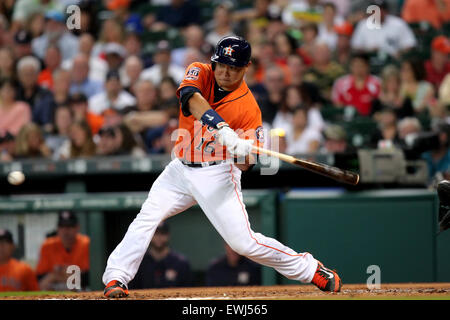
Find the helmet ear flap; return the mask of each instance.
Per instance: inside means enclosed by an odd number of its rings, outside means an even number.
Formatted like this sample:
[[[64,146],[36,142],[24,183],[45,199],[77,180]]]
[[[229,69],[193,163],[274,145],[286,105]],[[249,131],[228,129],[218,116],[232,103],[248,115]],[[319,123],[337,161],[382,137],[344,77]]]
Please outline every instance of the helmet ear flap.
[[[211,62],[212,70],[215,71],[216,63],[217,62]]]

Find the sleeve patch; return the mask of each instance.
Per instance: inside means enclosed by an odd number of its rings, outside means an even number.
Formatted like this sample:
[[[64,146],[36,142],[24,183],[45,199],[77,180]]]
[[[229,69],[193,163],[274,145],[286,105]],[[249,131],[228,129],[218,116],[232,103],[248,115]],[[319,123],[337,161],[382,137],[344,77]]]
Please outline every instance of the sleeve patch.
[[[186,73],[185,78],[183,79],[188,80],[198,80],[199,74],[201,70],[197,67],[191,67]]]
[[[257,140],[262,143],[264,143],[264,131],[262,126],[259,126],[256,130],[255,132]]]

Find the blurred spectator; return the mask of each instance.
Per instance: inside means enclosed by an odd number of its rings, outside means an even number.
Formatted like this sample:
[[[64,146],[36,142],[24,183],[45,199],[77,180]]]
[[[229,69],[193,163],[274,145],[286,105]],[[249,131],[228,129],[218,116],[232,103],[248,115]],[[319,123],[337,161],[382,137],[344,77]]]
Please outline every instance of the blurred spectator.
[[[138,57],[142,62],[143,68],[147,68],[153,64],[152,54],[143,49],[143,45],[141,37],[137,33],[133,32],[127,32],[124,41],[123,45],[126,51],[127,57],[134,56]]]
[[[90,128],[93,135],[96,135],[105,122],[102,116],[91,112],[88,109],[88,99],[84,94],[80,93],[75,94],[70,96],[69,103],[71,109],[73,113],[75,121],[79,121],[86,120]]]
[[[57,46],[53,45],[49,45],[46,50],[44,61],[45,69],[40,72],[38,78],[38,84],[42,87],[51,90],[53,87],[53,72],[58,69],[61,65],[61,54],[60,50]]]
[[[434,93],[434,89],[431,83],[425,80],[426,75],[424,66],[422,61],[416,58],[402,60],[401,67],[401,96],[404,98],[408,98],[411,100],[413,107],[415,113],[429,112],[433,117],[436,113],[435,109],[439,107],[435,104]]]
[[[405,21],[396,16],[389,14],[388,3],[384,0],[375,0],[371,2],[380,8],[380,28],[373,26],[374,23],[371,17],[369,17],[359,22],[356,26],[351,43],[353,49],[363,51],[369,53],[385,54],[398,59],[402,54],[415,47],[417,43],[414,33]]]
[[[68,290],[67,283],[67,279],[71,274],[66,272],[68,267],[74,265],[79,267],[81,272],[81,289],[86,289],[89,280],[88,276],[90,267],[89,252],[90,240],[88,236],[79,233],[79,226],[78,219],[75,213],[70,211],[63,211],[58,213],[57,234],[46,239],[41,246],[40,251],[39,260],[36,268],[36,272],[41,290],[47,290],[64,291]]]
[[[47,12],[45,16],[46,22],[44,34],[39,37],[32,40],[32,49],[34,54],[41,59],[44,59],[46,49],[51,43],[56,45],[61,49],[62,60],[71,59],[77,54],[79,46],[78,43],[78,38],[71,33],[66,27],[64,14],[59,11],[52,10]]]
[[[11,49],[7,47],[2,47],[4,48],[0,48],[0,81],[6,79],[16,80],[15,59],[14,53]]]
[[[408,136],[414,136],[418,133],[422,132],[422,126],[417,118],[413,117],[406,117],[399,121],[397,124],[398,137],[403,141],[406,141]]]
[[[281,104],[283,97],[282,95],[284,87],[284,74],[281,68],[275,65],[266,70],[264,80],[264,86],[267,93],[265,95],[261,96],[258,102],[262,113],[262,121],[270,125],[271,125],[273,121],[278,110],[278,106]]]
[[[51,155],[51,151],[45,143],[44,137],[41,128],[36,124],[31,122],[24,125],[20,130],[15,139],[15,145],[14,158],[22,159],[27,158],[49,158]]]
[[[15,248],[12,235],[10,231],[6,229],[0,229],[0,291],[12,291],[16,292],[21,291],[40,291],[35,273],[29,265],[14,258],[13,255]]]
[[[53,86],[52,91],[54,99],[56,105],[65,104],[69,101],[69,93],[71,80],[71,76],[72,76],[70,71],[61,69],[58,69],[54,71],[52,76],[53,80]]]
[[[319,23],[318,28],[319,32],[318,37],[318,41],[326,43],[330,50],[330,51],[334,51],[336,47],[337,43],[337,36],[336,31],[334,27],[343,23],[343,18],[337,15],[336,4],[329,2],[323,3],[323,20]]]
[[[119,74],[117,70],[112,70],[107,73],[105,85],[105,90],[89,98],[89,111],[94,113],[100,115],[107,110],[110,109],[117,111],[136,104],[136,99],[129,93],[123,89],[121,83]]]
[[[80,53],[75,56],[73,60],[71,71],[71,83],[69,91],[70,95],[77,93],[82,93],[89,98],[103,91],[103,83],[99,81],[90,79],[89,77],[90,73],[90,63],[89,58],[86,54]]]
[[[308,82],[314,83],[320,89],[320,93],[325,99],[330,100],[331,98],[331,90],[335,80],[345,74],[345,69],[339,64],[331,59],[331,52],[329,46],[325,43],[317,42],[313,48],[313,62],[311,66],[305,71],[303,79]]]
[[[388,65],[383,68],[381,75],[382,84],[381,85],[381,90],[379,96],[372,101],[372,107],[371,111],[374,119],[377,120],[378,116],[378,112],[386,108],[390,108],[394,110],[398,119],[414,115],[411,99],[402,97],[401,92],[401,78],[399,69],[394,65]]]
[[[113,12],[114,18],[121,22],[124,26],[127,31],[130,31],[140,33],[143,31],[143,27],[141,23],[141,18],[139,14],[131,12],[130,9],[131,0],[109,0],[106,5],[107,9]]]
[[[61,159],[85,158],[94,156],[96,153],[96,145],[93,139],[92,133],[88,124],[85,120],[76,120],[69,126],[69,137],[57,152],[57,156]]]
[[[328,3],[333,4],[335,7],[336,12],[336,16],[341,17],[343,18],[348,16],[350,13],[351,5],[352,1],[350,0],[321,0],[320,2],[324,5]]]
[[[18,133],[22,126],[30,122],[31,120],[31,111],[30,107],[27,103],[20,101],[16,101],[16,83],[11,80],[6,79],[0,82],[0,132],[10,132],[14,137]]]
[[[93,55],[93,49],[95,42],[95,38],[89,33],[82,33],[79,37],[79,49],[78,53],[75,57],[83,54],[89,57],[89,73],[88,78],[94,81],[104,82],[105,76],[108,69],[108,65],[106,61],[98,55]],[[62,62],[62,67],[67,70],[71,70],[73,66],[73,59],[69,59]]]
[[[14,36],[13,48],[16,60],[20,60],[21,58],[26,56],[33,55],[32,44],[32,39],[31,35],[28,31],[24,30],[19,30]]]
[[[447,115],[447,117],[450,117],[450,73],[445,76],[439,88],[438,95],[438,100],[443,114],[442,116],[444,119]]]
[[[289,133],[292,129],[293,122],[293,113],[297,107],[301,106],[307,109],[308,126],[319,131],[323,129],[324,125],[324,121],[320,112],[322,106],[323,100],[319,92],[317,87],[313,84],[306,82],[304,82],[298,86],[291,85],[286,88],[283,94],[283,100],[281,107],[277,113],[273,122],[273,128],[280,128]]]
[[[126,58],[124,65],[125,74],[122,78],[122,83],[126,91],[135,96],[134,90],[134,86],[138,81],[143,70],[143,64],[141,59],[137,56],[133,55]]]
[[[322,139],[320,131],[315,128],[308,126],[307,108],[300,106],[294,110],[292,122],[292,128],[290,132],[286,132],[287,147],[286,152],[289,154],[312,154],[318,151],[321,143]]]
[[[234,252],[229,245],[225,243],[224,246],[225,250],[225,254],[213,260],[209,265],[206,272],[206,286],[252,286],[261,285],[261,266],[254,262]]]
[[[31,106],[32,114],[32,121],[41,126],[43,126],[44,132],[49,132],[52,130],[53,112],[55,105],[54,98],[52,92],[44,88],[40,87],[37,83],[38,76],[40,71],[40,64],[38,59],[32,56],[26,56],[19,60],[17,66],[17,72],[19,83],[17,100],[23,101],[27,103]]]
[[[442,25],[450,20],[450,0],[405,0],[404,4],[402,9],[401,16],[407,23],[420,23],[425,21],[429,23],[436,29],[440,29]]]
[[[69,105],[60,105],[56,108],[55,113],[54,128],[55,128],[54,132],[45,136],[45,142],[47,146],[51,149],[53,159],[60,159],[61,157],[60,152],[63,146],[69,139],[70,126],[72,125],[73,121],[73,113]]]
[[[145,136],[153,137],[153,134],[160,135],[155,132],[151,133],[147,132],[155,129],[161,133],[165,129],[161,127],[166,125],[169,118],[169,114],[168,110],[163,110],[158,103],[158,94],[157,89],[151,81],[145,80],[140,80],[135,84],[136,105],[128,109],[131,111],[125,116],[124,121],[132,131],[132,132],[141,134],[147,145],[152,145],[152,138],[146,139]]]
[[[301,55],[304,60],[305,64],[309,66],[312,62],[314,55],[314,49],[315,45],[318,40],[318,28],[317,24],[313,23],[307,23],[301,27],[302,37],[302,43],[299,50],[299,54]]]
[[[135,157],[142,157],[146,154],[144,149],[141,145],[141,141],[136,139],[132,132],[125,124],[122,123],[117,125],[113,126],[106,125],[100,129],[99,134],[100,139],[97,143],[96,154],[101,156],[120,155],[129,155]]]
[[[378,112],[377,121],[378,127],[374,134],[371,137],[370,143],[372,148],[391,148],[395,146],[401,146],[401,142],[398,134],[397,127],[397,115],[394,109],[387,107],[385,107]]]
[[[342,126],[335,124],[329,124],[324,128],[323,133],[323,140],[322,145],[319,151],[321,153],[327,154],[330,153],[335,154],[344,153],[348,153],[354,151],[352,146],[347,141],[348,137],[346,131]]]
[[[104,47],[109,43],[122,44],[125,38],[125,33],[123,27],[121,23],[115,19],[108,19],[103,22],[99,33],[98,40],[92,49],[92,53],[91,55],[95,57],[100,56],[104,58]]]
[[[205,42],[205,35],[203,30],[200,25],[191,25],[187,27],[182,31],[184,42],[184,46],[179,48],[174,48],[171,52],[171,63],[184,68],[190,64],[186,65],[185,66],[185,62],[187,53],[190,49],[194,49],[200,53],[204,52],[210,55],[212,46]]]
[[[446,74],[450,73],[450,62],[448,58],[450,51],[450,43],[449,39],[445,36],[441,35],[434,38],[431,45],[431,55],[430,59],[425,62],[426,80],[432,84],[437,91],[442,81]]]
[[[365,116],[369,115],[371,113],[372,101],[379,96],[381,86],[381,82],[378,77],[370,74],[369,57],[365,54],[354,54],[351,59],[350,64],[350,74],[342,76],[335,81],[332,90],[332,100],[336,107],[341,108],[349,106],[355,108],[360,115]]]
[[[27,24],[25,29],[30,33],[31,39],[37,38],[43,34],[45,29],[45,18],[44,14],[40,12],[36,12],[31,15],[29,21],[28,19]]]
[[[307,68],[302,57],[297,54],[293,54],[288,57],[287,62],[287,66],[290,73],[290,84],[295,85],[300,85],[303,81],[304,74]]]
[[[177,99],[176,92],[178,88],[178,87],[175,81],[170,77],[167,77],[163,78],[160,84],[158,89],[161,106],[162,109],[164,109],[163,105],[172,103],[173,99]],[[173,116],[177,117],[177,114]],[[177,112],[178,114],[178,109]]]
[[[214,9],[212,24],[212,29],[206,35],[205,41],[211,45],[209,46],[215,47],[219,40],[226,36],[235,35],[232,27],[231,14],[231,6],[226,3],[222,3],[217,5]]]
[[[443,176],[448,178],[450,174],[450,123],[440,122],[434,126],[432,131],[438,135],[439,141],[439,145],[436,149],[423,153],[422,157],[427,163],[429,171],[429,177],[432,178],[438,174],[442,174]]]
[[[196,24],[200,23],[200,10],[197,6],[195,2],[191,1],[183,0],[171,0],[169,5],[164,5],[160,7],[157,11],[156,16],[156,21],[152,24],[151,29],[156,31],[161,30],[165,30],[169,28],[182,28],[192,24]]]
[[[265,94],[266,94],[266,90],[263,84],[259,81],[258,77],[258,73],[260,70],[260,65],[259,60],[255,58],[251,58],[250,60],[251,62],[248,67],[248,69],[244,77],[246,83],[257,101],[260,101],[261,96]]]
[[[169,244],[170,238],[170,233],[168,223],[163,221],[158,226],[151,241],[148,249],[133,280],[129,284],[129,289],[163,288],[166,287],[190,287],[192,277],[190,263],[184,256],[170,248]]]
[[[279,65],[286,66],[287,64],[287,60],[290,55],[297,54],[298,47],[297,40],[287,32],[277,32],[274,37],[273,44],[275,51],[275,56],[273,62]],[[290,81],[287,78],[286,81]]]
[[[310,22],[317,23],[322,20],[323,11],[323,7],[318,0],[302,0],[298,1],[290,1],[288,5],[283,9],[282,15],[282,19],[283,23],[289,26],[294,27],[298,27]]]
[[[126,52],[125,47],[121,44],[116,43],[112,42],[114,43],[108,43],[104,46],[104,50],[103,52],[108,68],[108,70],[117,70],[121,69],[122,66],[127,53]]]
[[[159,85],[161,79],[167,76],[171,77],[175,80],[177,84],[181,83],[184,76],[185,70],[184,68],[177,65],[171,63],[171,50],[169,42],[167,40],[163,40],[158,42],[156,51],[154,54],[154,65],[142,71],[141,75],[141,79],[149,80],[153,82],[155,85]]]
[[[15,153],[15,137],[13,136],[8,132],[0,132],[0,162],[9,162],[13,160]]]
[[[347,21],[335,26],[335,30],[337,37],[336,48],[333,55],[333,60],[335,61],[347,69],[351,56],[351,39],[353,32],[353,26]]]
[[[13,23],[12,30],[17,31],[20,27],[24,27],[32,14],[37,13],[42,13],[44,14],[50,11],[58,11],[62,13],[64,9],[61,4],[59,0],[17,0],[15,4],[12,19]]]

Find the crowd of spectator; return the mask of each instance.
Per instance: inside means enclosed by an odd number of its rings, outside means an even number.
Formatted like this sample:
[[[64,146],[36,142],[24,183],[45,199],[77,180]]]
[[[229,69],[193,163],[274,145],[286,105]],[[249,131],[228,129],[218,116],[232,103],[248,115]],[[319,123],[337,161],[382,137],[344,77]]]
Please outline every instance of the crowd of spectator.
[[[356,147],[374,148],[401,145],[400,124],[404,119],[411,123],[417,120],[421,125],[414,133],[437,131],[441,136],[443,148],[448,147],[450,91],[449,59],[450,0],[422,0],[290,0],[223,1],[185,0],[63,0],[7,0],[0,4],[0,161],[28,158],[68,159],[82,157],[125,155],[140,157],[156,153],[170,153],[173,145],[170,135],[177,126],[179,107],[176,90],[188,65],[195,61],[208,63],[217,41],[226,35],[241,35],[252,44],[252,62],[245,78],[261,109],[266,137],[266,147],[293,154],[334,152],[331,136],[345,137],[346,150]],[[360,132],[370,137],[356,144],[347,126],[362,118],[376,123],[377,132]],[[426,161],[447,171],[450,156],[448,152],[432,150]],[[71,4],[79,7],[79,27],[68,28],[69,13],[65,10]],[[368,11],[369,5],[376,5],[377,10]]]

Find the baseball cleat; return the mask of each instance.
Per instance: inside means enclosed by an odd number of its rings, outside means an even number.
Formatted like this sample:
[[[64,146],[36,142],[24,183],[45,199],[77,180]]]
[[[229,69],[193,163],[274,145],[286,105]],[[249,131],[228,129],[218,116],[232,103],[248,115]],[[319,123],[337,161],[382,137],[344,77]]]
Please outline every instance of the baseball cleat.
[[[319,289],[323,291],[338,292],[340,291],[342,286],[342,282],[338,274],[334,271],[327,268],[318,260],[318,266],[315,273],[311,283],[315,284]]]
[[[108,298],[120,298],[127,297],[128,295],[128,290],[126,286],[122,283],[116,280],[111,280],[107,285],[104,290],[104,296]]]

